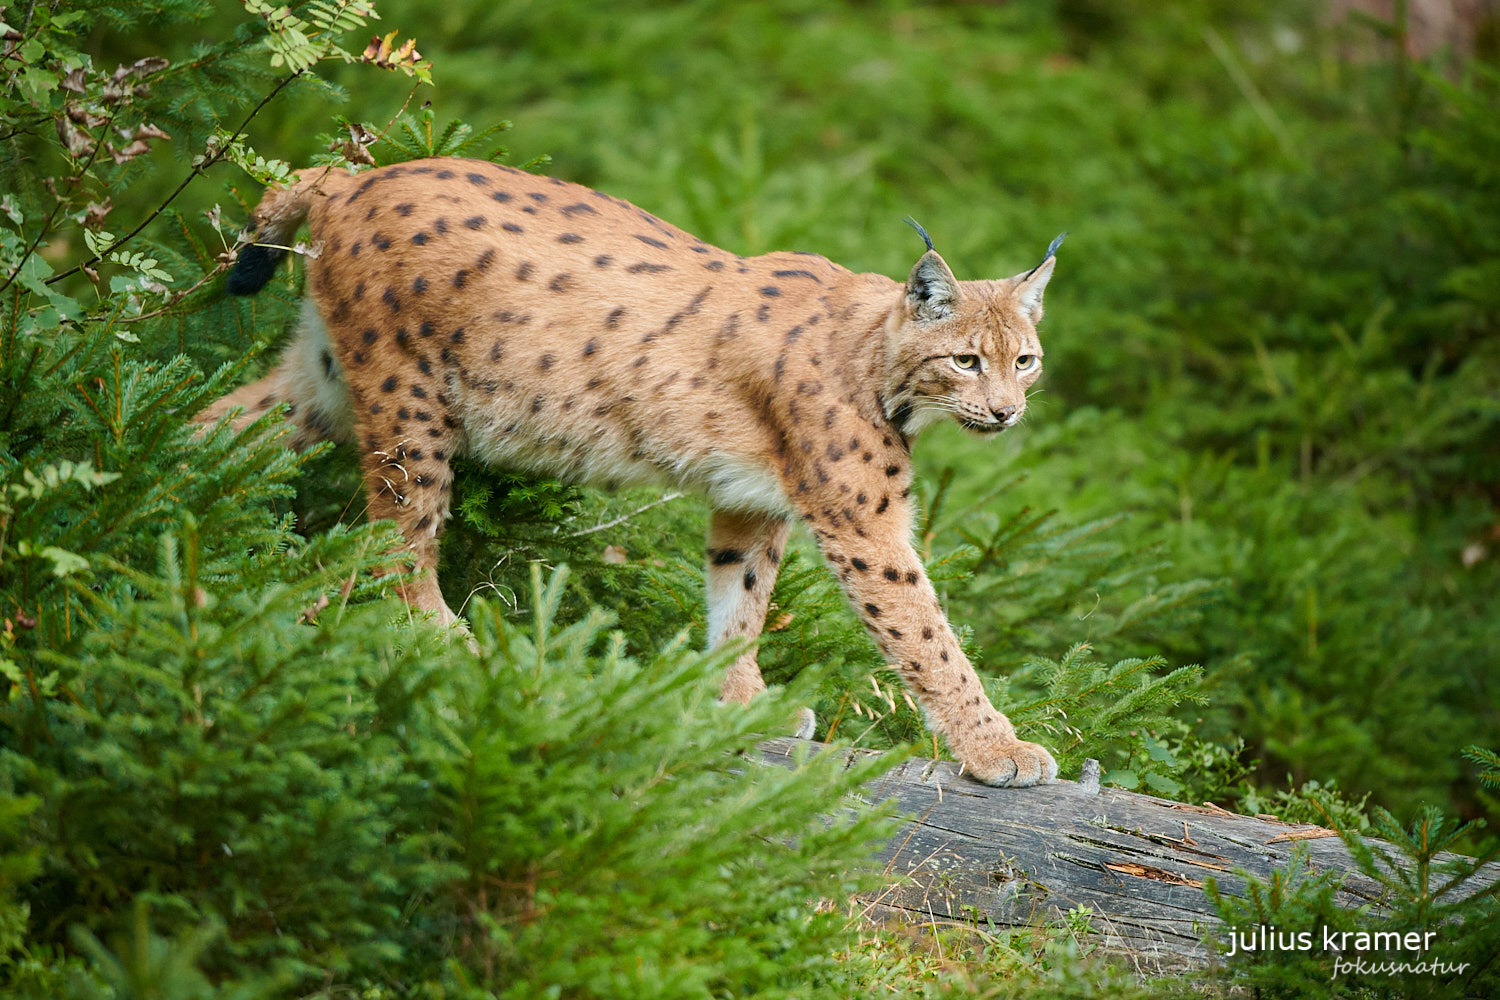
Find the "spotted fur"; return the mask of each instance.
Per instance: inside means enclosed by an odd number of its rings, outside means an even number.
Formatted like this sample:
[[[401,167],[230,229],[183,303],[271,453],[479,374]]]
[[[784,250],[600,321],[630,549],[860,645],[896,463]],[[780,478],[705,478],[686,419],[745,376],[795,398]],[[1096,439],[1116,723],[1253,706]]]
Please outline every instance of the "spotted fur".
[[[454,456],[600,486],[661,483],[702,492],[711,504],[707,571],[710,643],[759,636],[792,521],[806,523],[874,640],[970,773],[993,784],[1027,785],[1053,778],[1057,767],[1045,748],[1019,740],[1007,718],[992,706],[949,626],[911,540],[911,440],[923,427],[947,415],[978,434],[995,434],[1020,420],[1042,356],[1036,332],[1053,256],[1028,273],[997,281],[957,281],[937,251],[924,252],[904,283],[874,274],[855,274],[817,255],[775,253],[747,259],[714,247],[620,199],[565,182],[475,160],[433,159],[350,174],[305,169],[290,187],[268,191],[253,219],[258,242],[285,245],[305,217],[311,230],[307,302],[299,332],[274,372],[214,404],[200,419],[246,421],[287,402],[298,449],[328,437],[355,445],[361,456],[373,516],[397,521],[420,573],[403,594],[414,607],[454,620],[436,583],[437,537],[448,514]],[[730,666],[722,696],[743,703],[765,686],[751,651]],[[263,255],[250,255],[232,290],[248,292],[270,278]]]

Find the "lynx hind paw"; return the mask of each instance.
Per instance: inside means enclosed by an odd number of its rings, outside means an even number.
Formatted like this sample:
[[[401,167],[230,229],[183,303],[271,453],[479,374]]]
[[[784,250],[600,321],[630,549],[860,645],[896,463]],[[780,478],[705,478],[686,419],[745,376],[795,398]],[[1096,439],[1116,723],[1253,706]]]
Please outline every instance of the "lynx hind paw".
[[[803,740],[811,740],[816,732],[816,716],[811,708],[804,706],[799,709],[795,718],[795,726],[792,738]]]
[[[1048,750],[1036,743],[1014,740],[1009,742],[983,748],[978,755],[961,757],[965,772],[980,781],[996,787],[1028,787],[1053,781],[1058,771],[1056,762]]]

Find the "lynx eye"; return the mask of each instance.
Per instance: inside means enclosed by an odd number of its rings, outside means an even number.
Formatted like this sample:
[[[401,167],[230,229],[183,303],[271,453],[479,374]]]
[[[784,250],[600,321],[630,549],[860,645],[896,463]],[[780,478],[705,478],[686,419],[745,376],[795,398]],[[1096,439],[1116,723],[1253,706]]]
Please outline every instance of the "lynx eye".
[[[1018,371],[1025,372],[1030,371],[1036,368],[1040,365],[1040,358],[1035,355],[1021,355],[1016,358],[1015,366]]]
[[[980,360],[977,355],[969,354],[957,355],[952,357],[952,362],[958,369],[966,371],[977,370],[980,365]]]

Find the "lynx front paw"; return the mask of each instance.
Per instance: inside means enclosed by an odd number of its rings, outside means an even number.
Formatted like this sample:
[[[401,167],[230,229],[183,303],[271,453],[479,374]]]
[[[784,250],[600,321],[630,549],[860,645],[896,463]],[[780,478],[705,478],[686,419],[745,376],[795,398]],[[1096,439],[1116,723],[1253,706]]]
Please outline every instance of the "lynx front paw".
[[[1013,739],[984,746],[966,748],[967,752],[958,754],[966,773],[987,784],[1000,787],[1027,787],[1055,780],[1058,766],[1048,750],[1037,744]]]

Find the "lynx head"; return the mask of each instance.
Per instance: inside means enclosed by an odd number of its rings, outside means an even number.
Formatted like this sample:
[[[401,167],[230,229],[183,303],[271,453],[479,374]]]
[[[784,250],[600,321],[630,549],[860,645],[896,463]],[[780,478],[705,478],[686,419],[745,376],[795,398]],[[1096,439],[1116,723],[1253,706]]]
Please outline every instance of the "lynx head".
[[[911,271],[901,303],[893,310],[887,331],[887,363],[882,396],[886,416],[908,438],[949,413],[963,427],[981,434],[993,434],[1018,424],[1025,411],[1027,391],[1042,373],[1042,351],[1036,327],[1043,314],[1042,295],[1054,269],[1056,249],[1064,237],[1055,238],[1041,264],[1027,272],[999,281],[958,281],[920,226],[910,220],[929,247]]]

